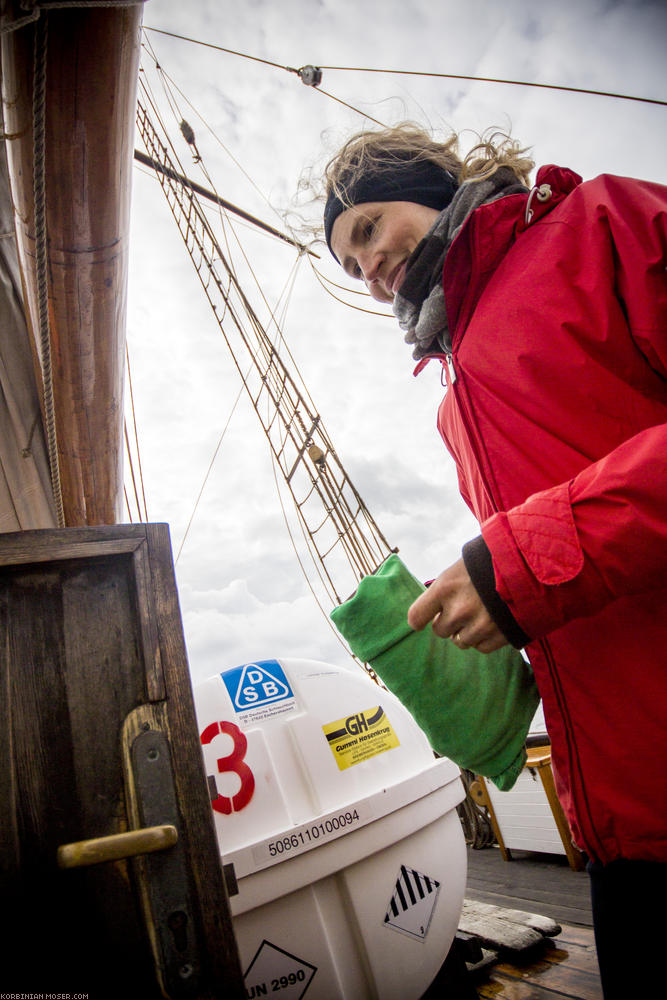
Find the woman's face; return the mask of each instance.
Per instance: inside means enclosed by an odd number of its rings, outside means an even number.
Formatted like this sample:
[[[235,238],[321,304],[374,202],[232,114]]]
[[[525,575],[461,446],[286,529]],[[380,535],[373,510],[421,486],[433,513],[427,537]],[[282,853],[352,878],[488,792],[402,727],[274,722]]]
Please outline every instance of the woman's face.
[[[364,280],[373,298],[381,302],[391,302],[404,278],[406,262],[418,244],[433,225],[439,214],[438,210],[412,202],[387,202],[365,203],[351,207],[340,214],[333,225],[331,244],[336,256],[349,276]]]

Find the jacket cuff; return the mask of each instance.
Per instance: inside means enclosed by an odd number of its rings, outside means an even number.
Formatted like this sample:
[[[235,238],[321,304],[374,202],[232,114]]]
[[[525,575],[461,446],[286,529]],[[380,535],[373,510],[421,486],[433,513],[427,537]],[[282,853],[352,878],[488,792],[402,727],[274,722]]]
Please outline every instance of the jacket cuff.
[[[462,555],[465,566],[483,604],[494,622],[511,645],[518,649],[523,648],[530,640],[530,636],[520,627],[509,608],[496,589],[492,557],[484,538],[480,535],[463,546]]]

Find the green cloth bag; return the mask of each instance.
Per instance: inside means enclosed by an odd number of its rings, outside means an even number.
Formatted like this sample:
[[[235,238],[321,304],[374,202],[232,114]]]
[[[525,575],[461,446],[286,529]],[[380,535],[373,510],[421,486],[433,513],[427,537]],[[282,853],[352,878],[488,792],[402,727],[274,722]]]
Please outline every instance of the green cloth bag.
[[[375,573],[363,579],[354,595],[331,613],[332,620],[358,659],[370,664],[386,686],[408,710],[427,737],[435,752],[452,760],[460,766],[490,779],[501,791],[509,790],[515,783],[526,761],[525,741],[529,727],[539,703],[539,696],[531,668],[516,649],[509,647],[484,655],[474,649],[460,650],[450,641],[438,638],[430,627],[420,632],[413,631],[407,623],[407,609],[425,589],[396,555],[391,555]]]

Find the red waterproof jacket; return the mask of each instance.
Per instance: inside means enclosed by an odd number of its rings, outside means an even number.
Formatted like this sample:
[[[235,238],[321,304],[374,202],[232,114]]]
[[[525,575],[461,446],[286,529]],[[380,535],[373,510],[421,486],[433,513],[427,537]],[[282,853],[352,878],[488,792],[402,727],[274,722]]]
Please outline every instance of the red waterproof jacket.
[[[482,533],[492,555],[497,590],[531,640],[527,650],[543,700],[558,791],[577,846],[604,863],[619,858],[667,859],[667,187],[609,175],[585,183],[573,172],[552,166],[541,169],[531,195],[511,195],[479,208],[471,215],[447,254],[443,276],[447,316],[453,345],[447,364],[448,391],[438,412],[438,428],[457,464],[462,495],[482,524]]]

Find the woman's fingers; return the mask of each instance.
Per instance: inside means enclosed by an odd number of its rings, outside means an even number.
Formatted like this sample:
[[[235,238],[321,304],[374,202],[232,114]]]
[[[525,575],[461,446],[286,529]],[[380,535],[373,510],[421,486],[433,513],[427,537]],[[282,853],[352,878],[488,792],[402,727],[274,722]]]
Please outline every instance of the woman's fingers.
[[[436,580],[426,590],[411,606],[408,611],[408,623],[413,630],[420,631],[434,620],[434,629],[437,633],[436,626],[439,618],[443,615],[444,610],[440,593],[436,588]]]
[[[408,612],[408,625],[418,632],[431,622],[435,634],[444,639],[449,638],[461,649],[475,648],[483,652],[491,652],[505,645],[507,641],[490,616],[470,578],[462,559],[441,574],[412,605]]]

